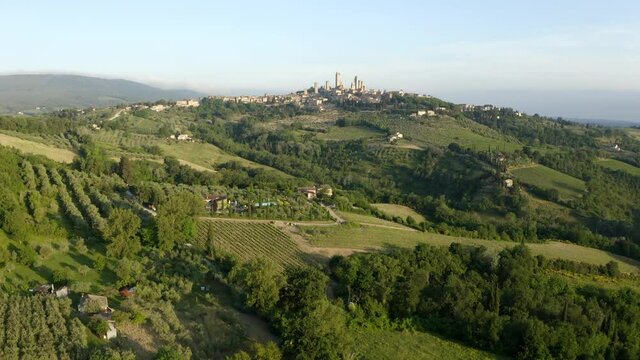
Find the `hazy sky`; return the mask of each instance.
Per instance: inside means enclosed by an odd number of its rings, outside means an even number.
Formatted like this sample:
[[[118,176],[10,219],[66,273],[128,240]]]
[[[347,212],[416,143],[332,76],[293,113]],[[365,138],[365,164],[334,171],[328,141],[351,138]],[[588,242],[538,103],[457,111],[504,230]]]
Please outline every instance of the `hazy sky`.
[[[0,73],[64,72],[132,79],[167,86],[191,87],[211,93],[284,92],[332,79],[335,72],[340,71],[347,83],[356,73],[369,87],[406,90],[431,94],[458,102],[483,102],[510,105],[531,112],[590,118],[640,119],[640,1],[543,0],[501,1],[401,1],[201,1],[25,1],[5,0],[0,7],[0,29],[3,50],[0,57]],[[616,106],[611,106],[611,99],[617,100]]]

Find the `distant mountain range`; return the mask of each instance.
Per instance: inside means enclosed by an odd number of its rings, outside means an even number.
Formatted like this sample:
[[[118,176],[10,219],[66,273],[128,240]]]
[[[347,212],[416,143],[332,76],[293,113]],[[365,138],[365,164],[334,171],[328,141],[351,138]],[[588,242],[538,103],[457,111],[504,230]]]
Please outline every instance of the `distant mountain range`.
[[[609,127],[621,127],[640,126],[640,121],[626,121],[620,120],[598,119],[593,119],[571,118],[566,119],[568,120],[585,124],[592,124],[604,126]]]
[[[0,77],[0,113],[35,112],[53,111],[65,108],[75,108],[102,107],[130,103],[162,100],[160,99],[171,100],[202,97],[204,94],[195,91],[182,89],[170,90],[165,90],[129,80],[99,78],[74,75],[7,75]]]

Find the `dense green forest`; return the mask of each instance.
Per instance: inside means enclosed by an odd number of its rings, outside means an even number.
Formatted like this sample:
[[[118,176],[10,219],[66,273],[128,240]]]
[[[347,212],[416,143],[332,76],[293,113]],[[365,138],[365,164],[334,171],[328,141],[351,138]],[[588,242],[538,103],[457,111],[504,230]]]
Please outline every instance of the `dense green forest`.
[[[140,108],[100,109],[83,113],[71,110],[31,117],[0,116],[1,139],[19,150],[0,147],[0,286],[6,295],[0,298],[0,353],[2,358],[48,358],[99,359],[348,359],[367,358],[357,335],[369,330],[434,334],[467,349],[520,359],[634,359],[640,357],[640,307],[637,282],[640,250],[640,177],[633,171],[640,162],[640,142],[623,130],[583,125],[495,107],[469,109],[431,97],[397,95],[376,104],[333,102],[325,112],[298,107],[225,102],[219,99],[203,99],[197,108],[174,108],[161,112]],[[385,229],[384,237],[401,237],[396,232],[447,240],[446,246],[393,242],[383,246],[324,248],[307,236],[324,228],[358,232],[370,228]],[[76,309],[83,293],[106,295],[111,311],[107,316],[122,335],[105,340],[106,322]],[[554,242],[600,249],[608,257],[571,261],[561,252],[535,257],[527,246],[545,246]],[[43,283],[70,289],[70,297],[34,294]],[[66,163],[53,161],[47,153],[61,149],[72,152],[73,160]],[[473,239],[508,244],[497,251],[464,243]],[[412,214],[383,212],[377,204],[406,209]],[[415,117],[415,110],[432,110],[433,116]],[[618,168],[603,166],[602,160],[616,161]],[[189,134],[194,140],[176,140],[178,134]],[[405,133],[401,139],[388,137],[398,132]]]

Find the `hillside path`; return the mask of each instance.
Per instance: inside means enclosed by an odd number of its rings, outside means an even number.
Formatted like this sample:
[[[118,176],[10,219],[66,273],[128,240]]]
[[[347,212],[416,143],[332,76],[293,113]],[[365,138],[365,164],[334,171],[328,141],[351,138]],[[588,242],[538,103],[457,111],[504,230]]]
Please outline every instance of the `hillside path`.
[[[106,121],[110,121],[114,120],[120,116],[125,110],[126,109],[121,109],[119,110],[111,117]]]

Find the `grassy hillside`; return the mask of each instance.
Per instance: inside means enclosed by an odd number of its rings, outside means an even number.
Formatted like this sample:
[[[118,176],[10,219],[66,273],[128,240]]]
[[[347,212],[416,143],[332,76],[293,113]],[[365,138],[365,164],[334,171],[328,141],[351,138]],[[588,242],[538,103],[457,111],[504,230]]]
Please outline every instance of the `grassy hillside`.
[[[413,229],[409,228],[397,223],[378,218],[373,216],[361,214],[350,212],[346,212],[340,211],[338,213],[340,217],[349,222],[353,223],[374,225],[383,227],[396,228],[412,231]]]
[[[466,359],[470,360],[489,359],[502,359],[499,356],[482,351],[426,333],[418,332],[402,332],[390,330],[381,330],[373,329],[367,330],[363,329],[355,332],[358,353],[365,359],[388,360],[402,359],[409,360],[416,359],[430,360],[443,360]]]
[[[161,160],[162,156],[155,156],[145,153],[141,147],[151,145],[156,145],[160,147],[165,155],[173,156],[198,170],[214,170],[217,165],[231,161],[236,161],[246,167],[267,169],[273,171],[277,170],[245,159],[228,153],[214,145],[200,142],[181,142],[165,139],[161,139],[155,136],[136,133],[129,133],[118,130],[113,131],[109,130],[102,130],[98,132],[89,133],[97,142],[103,146],[113,155],[117,156],[126,154],[132,156]]]
[[[75,153],[69,150],[56,147],[35,141],[27,140],[21,138],[0,133],[0,145],[15,148],[25,153],[45,156],[55,161],[66,163],[71,163],[76,155]]]
[[[423,216],[412,209],[406,206],[394,204],[378,203],[376,204],[371,204],[377,209],[390,216],[397,216],[405,219],[410,215],[417,223],[421,223],[425,220]]]
[[[542,165],[535,165],[526,167],[514,169],[511,171],[518,181],[544,189],[553,189],[557,190],[562,200],[574,200],[581,197],[586,188],[583,181]]]
[[[477,150],[486,150],[491,149],[505,151],[512,151],[523,147],[517,140],[503,135],[485,126],[466,119],[457,119],[446,117],[439,117],[418,119],[412,118],[376,120],[382,126],[388,128],[392,131],[398,131],[404,134],[404,143],[422,146],[429,144],[433,144],[443,146],[447,146],[451,143],[457,143],[465,148],[468,147]]]
[[[613,159],[600,159],[596,162],[600,165],[610,169],[623,171],[636,176],[640,176],[640,168],[634,166],[621,161]]]
[[[7,266],[0,273],[9,288],[26,290],[34,286],[50,282],[54,273],[64,274],[73,285],[74,289],[81,288],[85,291],[100,291],[114,283],[117,278],[113,272],[109,270],[96,271],[94,267],[97,261],[113,262],[97,251],[84,251],[75,246],[66,238],[51,236],[34,236],[29,238],[29,246],[38,249],[40,256],[38,268],[18,263]],[[19,252],[25,246],[9,239],[3,231],[0,235],[0,246]],[[44,248],[49,249],[45,253]]]
[[[420,243],[430,244],[436,246],[448,246],[452,243],[456,242],[469,245],[483,246],[487,248],[490,253],[498,254],[502,249],[518,245],[512,242],[477,239],[414,231],[408,228],[397,228],[369,225],[364,224],[380,224],[375,218],[358,215],[359,223],[328,227],[305,227],[301,228],[304,235],[314,246],[323,247],[345,248],[365,250],[373,250],[391,246],[410,248]],[[552,241],[544,244],[527,244],[535,255],[543,255],[549,258],[558,258],[601,265],[613,260],[619,262],[621,270],[625,272],[640,272],[640,263],[634,260],[612,254],[604,251],[568,243]]]

